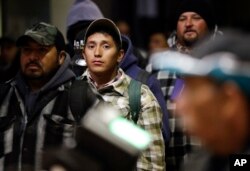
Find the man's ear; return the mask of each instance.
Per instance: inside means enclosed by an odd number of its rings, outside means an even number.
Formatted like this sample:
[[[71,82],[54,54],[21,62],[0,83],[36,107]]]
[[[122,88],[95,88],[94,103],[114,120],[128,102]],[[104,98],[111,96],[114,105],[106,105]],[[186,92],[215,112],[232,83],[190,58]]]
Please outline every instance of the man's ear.
[[[65,59],[67,54],[66,53],[63,49],[62,52],[61,50],[58,56],[60,57],[58,57],[59,59],[58,60],[60,65],[62,65]]]
[[[83,47],[82,52],[82,58],[85,59],[85,47]]]
[[[119,64],[122,60],[124,56],[124,50],[122,48],[120,51],[119,49],[117,61]]]

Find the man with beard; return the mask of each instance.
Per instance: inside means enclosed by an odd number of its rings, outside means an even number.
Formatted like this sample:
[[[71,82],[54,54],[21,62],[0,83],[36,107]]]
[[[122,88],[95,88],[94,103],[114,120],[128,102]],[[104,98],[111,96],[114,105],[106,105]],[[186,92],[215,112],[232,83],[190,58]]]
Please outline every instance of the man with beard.
[[[181,163],[186,160],[189,153],[197,147],[199,148],[201,146],[193,138],[188,135],[184,134],[183,129],[179,126],[180,120],[179,116],[175,116],[176,110],[176,106],[175,99],[178,94],[182,91],[184,85],[184,81],[177,72],[171,71],[165,72],[152,67],[152,63],[156,62],[160,59],[161,55],[167,63],[169,59],[168,57],[177,56],[181,54],[179,53],[189,54],[191,50],[193,50],[198,43],[207,37],[211,35],[211,40],[220,33],[217,29],[216,22],[213,10],[211,4],[204,0],[183,0],[176,10],[175,22],[176,32],[175,30],[168,40],[170,46],[170,50],[165,51],[156,53],[151,55],[151,63],[148,65],[147,70],[155,74],[158,80],[160,81],[164,96],[167,103],[167,108],[169,112],[169,124],[171,132],[170,136],[171,135],[169,144],[166,148],[166,170],[171,170],[175,171],[179,170]]]
[[[176,16],[175,17],[175,21],[176,31],[172,36],[170,39],[174,42],[170,42],[172,48],[177,49],[177,51],[185,53],[189,53],[189,52],[198,41],[205,38],[208,34],[213,32],[215,34],[219,33],[218,32],[215,17],[213,9],[211,5],[208,1],[204,0],[184,0],[180,5],[177,10]]]
[[[181,117],[187,134],[198,137],[201,142],[201,149],[192,153],[187,159],[182,168],[183,171],[242,171],[249,170],[249,156],[250,152],[249,135],[250,124],[249,120],[250,114],[249,108],[250,96],[250,72],[249,43],[250,45],[249,33],[234,31],[225,31],[225,35],[212,40],[204,41],[192,51],[191,56],[185,56],[181,54],[178,56],[169,56],[168,62],[163,55],[156,64],[152,65],[159,69],[168,71],[172,70],[182,75],[185,82],[185,86],[181,94],[176,100],[177,107],[176,114]],[[247,163],[241,164],[237,164],[237,160],[245,159]]]
[[[54,26],[44,22],[40,22],[29,29],[25,31],[24,35],[18,38],[17,45],[20,49],[20,71],[14,79],[10,83],[9,90],[0,96],[0,162],[0,170],[11,171],[21,170],[26,171],[41,170],[41,162],[42,154],[46,152],[49,148],[59,147],[66,144],[73,137],[75,127],[79,122],[76,115],[72,113],[68,104],[68,91],[71,84],[75,77],[74,73],[69,69],[70,61],[70,57],[65,51],[65,43],[62,33]],[[88,96],[89,102],[89,108],[95,101],[94,97],[92,102]]]

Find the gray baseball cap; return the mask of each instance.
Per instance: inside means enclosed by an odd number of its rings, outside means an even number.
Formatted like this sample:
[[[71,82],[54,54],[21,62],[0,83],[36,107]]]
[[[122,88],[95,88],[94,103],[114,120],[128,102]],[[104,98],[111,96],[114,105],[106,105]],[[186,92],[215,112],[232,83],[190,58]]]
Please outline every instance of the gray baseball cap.
[[[87,29],[85,35],[84,40],[84,44],[86,44],[87,38],[92,34],[99,31],[104,31],[111,35],[118,45],[120,49],[122,46],[122,41],[121,34],[118,28],[113,21],[107,18],[101,18],[103,19],[98,19],[92,22]]]

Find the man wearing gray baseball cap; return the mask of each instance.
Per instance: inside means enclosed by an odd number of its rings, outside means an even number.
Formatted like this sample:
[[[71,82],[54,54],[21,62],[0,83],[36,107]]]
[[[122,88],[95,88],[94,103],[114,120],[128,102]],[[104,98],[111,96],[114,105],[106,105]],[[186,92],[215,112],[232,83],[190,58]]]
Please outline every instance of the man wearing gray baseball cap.
[[[113,21],[106,18],[93,21],[89,26],[86,31],[84,39],[83,55],[87,64],[87,69],[80,78],[87,81],[97,96],[101,97],[104,101],[118,109],[121,116],[135,123],[139,126],[144,129],[152,135],[152,143],[150,143],[149,147],[141,152],[136,164],[135,170],[161,171],[165,171],[165,150],[164,141],[161,129],[162,123],[162,112],[157,100],[147,85],[137,82],[127,75],[125,73],[119,66],[119,63],[123,60],[124,52],[122,45],[121,35],[119,30]],[[131,99],[135,97],[129,90],[134,83],[132,82],[142,84],[137,87],[132,87],[135,91],[139,93],[138,100],[131,102]],[[137,111],[133,110],[132,104],[137,106]]]

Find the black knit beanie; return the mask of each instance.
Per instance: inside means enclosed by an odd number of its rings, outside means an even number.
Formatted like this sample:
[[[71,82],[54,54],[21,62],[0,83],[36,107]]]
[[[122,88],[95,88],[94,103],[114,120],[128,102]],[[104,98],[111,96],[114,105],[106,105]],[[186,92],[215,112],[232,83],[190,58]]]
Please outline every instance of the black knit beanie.
[[[206,22],[209,29],[209,30],[213,30],[214,29],[216,24],[214,10],[210,2],[206,0],[183,0],[180,5],[177,9],[176,17],[175,19],[176,23],[174,24],[177,24],[178,19],[181,14],[185,12],[194,12],[200,15]]]

